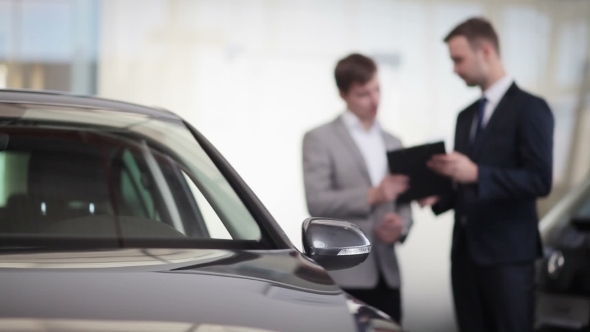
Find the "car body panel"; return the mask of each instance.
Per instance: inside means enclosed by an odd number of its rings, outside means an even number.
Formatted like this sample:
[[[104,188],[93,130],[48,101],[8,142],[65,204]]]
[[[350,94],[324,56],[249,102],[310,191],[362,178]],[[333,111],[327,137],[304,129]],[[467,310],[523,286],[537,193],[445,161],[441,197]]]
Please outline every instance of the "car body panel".
[[[0,318],[0,331],[6,331],[55,332],[158,332],[162,331],[177,332],[278,332],[267,330],[238,326],[232,326],[216,324],[197,324],[185,322],[140,321],[118,320],[86,320],[64,319],[42,319],[20,318],[8,318],[4,319]]]
[[[35,253],[0,256],[0,289],[4,290],[0,304],[0,317],[31,317],[47,319],[165,321],[252,327],[280,331],[305,331],[320,330],[355,331],[354,322],[347,307],[345,296],[322,268],[294,251],[256,252],[238,252],[215,250],[125,250],[114,251]]]
[[[19,104],[23,103],[30,104],[73,107],[93,109],[113,110],[118,112],[133,113],[146,115],[161,119],[181,121],[180,117],[169,111],[152,107],[148,107],[136,104],[102,98],[69,94],[64,92],[8,89],[0,89],[0,101],[3,103],[10,103]]]

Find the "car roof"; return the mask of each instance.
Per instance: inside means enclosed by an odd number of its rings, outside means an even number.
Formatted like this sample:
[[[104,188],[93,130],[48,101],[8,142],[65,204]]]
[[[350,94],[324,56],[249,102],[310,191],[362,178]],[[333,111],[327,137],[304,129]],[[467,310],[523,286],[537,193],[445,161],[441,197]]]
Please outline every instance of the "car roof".
[[[137,104],[107,99],[94,96],[78,95],[59,91],[15,89],[0,89],[0,103],[30,104],[60,106],[74,107],[92,109],[100,109],[148,115],[153,117],[177,120],[181,120],[179,116],[163,108],[149,107]]]

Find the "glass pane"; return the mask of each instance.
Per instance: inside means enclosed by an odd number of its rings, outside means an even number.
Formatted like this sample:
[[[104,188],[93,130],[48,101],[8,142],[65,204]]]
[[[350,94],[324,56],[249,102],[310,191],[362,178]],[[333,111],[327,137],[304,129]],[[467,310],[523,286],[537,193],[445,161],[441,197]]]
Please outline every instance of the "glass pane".
[[[207,200],[189,177],[183,172],[184,179],[186,180],[188,184],[200,211],[202,215],[210,237],[218,239],[230,239],[232,238],[230,234],[225,226],[219,217],[211,206]]]
[[[0,126],[0,132],[9,136],[9,146],[1,153],[0,160],[0,233],[10,234],[19,233],[51,235],[145,238],[174,238],[181,237],[238,240],[261,240],[261,231],[256,221],[217,167],[182,123],[158,120],[146,115],[97,110],[96,111],[34,106],[26,109],[16,123]]]

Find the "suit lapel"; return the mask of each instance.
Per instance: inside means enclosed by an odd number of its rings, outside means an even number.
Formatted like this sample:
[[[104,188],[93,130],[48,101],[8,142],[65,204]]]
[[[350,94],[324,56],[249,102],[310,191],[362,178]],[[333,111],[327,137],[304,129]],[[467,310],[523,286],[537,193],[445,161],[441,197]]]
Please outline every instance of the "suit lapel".
[[[478,158],[481,153],[482,149],[490,138],[490,132],[493,132],[493,128],[498,126],[505,114],[510,111],[510,101],[514,95],[518,90],[518,88],[514,82],[504,95],[497,106],[482,133],[482,137],[474,148],[474,152],[473,155],[474,159]]]
[[[396,140],[392,138],[392,137],[382,130],[383,131],[381,131],[386,150],[386,151],[390,151],[400,149],[401,147]]]
[[[342,119],[339,116],[333,123],[335,131],[342,141],[346,148],[350,153],[355,163],[363,175],[366,180],[368,184],[371,184],[370,176],[364,159],[357,145],[354,141]]]
[[[457,130],[457,145],[455,148],[455,150],[463,154],[471,156],[472,152],[471,143],[471,131],[474,119],[477,113],[477,104],[469,106],[464,116],[460,117]]]

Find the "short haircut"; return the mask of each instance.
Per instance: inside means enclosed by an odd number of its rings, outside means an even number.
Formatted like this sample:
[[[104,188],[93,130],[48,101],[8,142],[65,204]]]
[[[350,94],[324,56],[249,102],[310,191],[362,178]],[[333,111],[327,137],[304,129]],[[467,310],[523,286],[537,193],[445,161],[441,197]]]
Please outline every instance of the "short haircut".
[[[377,67],[374,61],[370,58],[360,54],[353,53],[338,61],[334,72],[336,84],[339,90],[344,93],[348,93],[351,86],[355,83],[361,84],[361,85],[366,83],[372,79],[377,70]]]
[[[448,41],[457,36],[465,36],[472,48],[474,49],[480,45],[482,41],[488,41],[493,45],[497,53],[500,54],[499,39],[495,30],[490,22],[484,18],[480,17],[474,17],[463,22],[457,26],[444,38],[444,42],[448,43]]]

